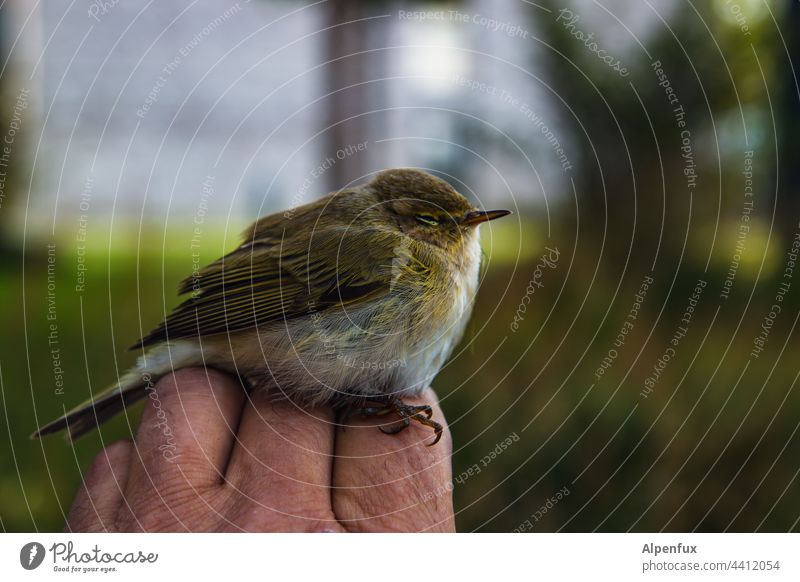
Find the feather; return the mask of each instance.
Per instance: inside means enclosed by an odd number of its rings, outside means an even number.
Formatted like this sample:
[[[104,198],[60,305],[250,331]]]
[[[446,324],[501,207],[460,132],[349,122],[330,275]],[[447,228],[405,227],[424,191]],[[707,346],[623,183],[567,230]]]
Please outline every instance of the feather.
[[[293,240],[294,253],[282,249],[285,239],[277,237],[254,239],[200,271],[199,276],[182,280],[178,290],[183,294],[192,293],[191,297],[179,305],[164,322],[134,345],[131,349],[141,348],[167,340],[236,331],[275,321],[288,320],[315,312],[357,305],[365,301],[379,298],[390,289],[392,277],[392,262],[403,237],[394,230],[369,228],[350,229],[331,227],[320,231],[310,231],[305,241]],[[389,244],[375,244],[376,237],[390,238]],[[330,261],[332,255],[339,260]]]

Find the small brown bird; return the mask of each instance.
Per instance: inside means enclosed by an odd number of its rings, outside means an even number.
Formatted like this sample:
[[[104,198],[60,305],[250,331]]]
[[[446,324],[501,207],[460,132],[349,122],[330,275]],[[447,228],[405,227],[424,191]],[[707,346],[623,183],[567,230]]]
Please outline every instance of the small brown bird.
[[[431,407],[404,405],[402,397],[419,394],[432,381],[463,335],[478,285],[481,256],[477,225],[509,214],[507,210],[480,211],[443,180],[413,168],[381,171],[370,183],[332,193],[315,202],[258,219],[245,233],[245,242],[235,250],[180,283],[179,292],[190,296],[159,326],[131,348],[146,350],[135,366],[107,390],[35,432],[34,438],[67,429],[71,439],[78,438],[144,396],[157,379],[179,368],[206,365],[241,376],[252,389],[264,388],[304,406],[330,405],[364,415],[396,414],[401,424],[384,432],[399,432],[414,420],[435,429],[434,445],[441,436],[442,426],[431,418]]]

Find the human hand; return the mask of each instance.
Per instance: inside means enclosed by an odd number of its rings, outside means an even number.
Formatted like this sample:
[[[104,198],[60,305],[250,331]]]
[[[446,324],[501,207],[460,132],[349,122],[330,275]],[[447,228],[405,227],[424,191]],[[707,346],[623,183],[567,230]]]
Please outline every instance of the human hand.
[[[308,411],[284,401],[271,401],[261,390],[248,397],[236,380],[213,369],[183,369],[159,381],[146,404],[135,440],[114,443],[97,455],[89,469],[68,517],[67,531],[238,531],[305,532],[455,531],[451,493],[451,439],[447,426],[438,445],[426,448],[432,434],[415,426],[394,435],[382,434],[374,425],[385,420],[350,418],[345,429],[336,425],[333,412],[325,407]],[[431,404],[437,421],[444,418],[435,395],[430,388],[417,399],[403,399],[409,404]]]

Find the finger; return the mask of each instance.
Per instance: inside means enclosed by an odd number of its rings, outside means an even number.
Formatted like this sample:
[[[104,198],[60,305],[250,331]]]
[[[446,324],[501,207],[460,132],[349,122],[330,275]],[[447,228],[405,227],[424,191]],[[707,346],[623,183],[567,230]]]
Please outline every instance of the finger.
[[[227,475],[227,481],[235,494],[234,520],[249,531],[312,531],[340,529],[333,516],[330,501],[330,489],[334,431],[332,411],[325,409],[305,410],[286,400],[276,400],[264,388],[252,391],[252,398],[245,406]]]
[[[154,486],[158,492],[171,489],[192,488],[201,491],[221,484],[230,453],[245,397],[241,384],[232,377],[212,369],[195,368],[179,370],[163,378],[148,390],[145,407],[135,441],[138,462],[133,462],[129,488],[138,491],[148,491]]]
[[[428,404],[432,406],[433,419],[445,426],[441,440],[433,446],[425,446],[433,440],[432,430],[413,421],[407,429],[392,435],[382,433],[376,426],[387,423],[388,417],[361,420],[355,417],[347,421],[347,427],[339,429],[336,436],[335,461],[333,472],[333,506],[336,517],[350,531],[372,532],[381,531],[454,531],[451,472],[451,438],[435,393],[428,388],[421,396],[403,400],[406,404],[419,405]]]
[[[116,518],[120,508],[124,501],[124,493],[128,479],[130,463],[133,449],[132,443],[128,441],[120,441],[108,446],[96,456],[86,473],[83,482],[70,511],[66,527],[67,531],[78,532],[100,532],[116,530]]]

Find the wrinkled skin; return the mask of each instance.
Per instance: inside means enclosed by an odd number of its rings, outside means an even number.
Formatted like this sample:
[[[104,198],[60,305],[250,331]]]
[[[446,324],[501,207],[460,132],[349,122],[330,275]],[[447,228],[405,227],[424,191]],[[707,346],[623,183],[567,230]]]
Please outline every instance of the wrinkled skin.
[[[447,426],[438,445],[426,447],[432,436],[429,429],[415,425],[395,435],[382,434],[375,426],[388,420],[350,418],[345,429],[336,425],[333,412],[328,409],[304,411],[287,402],[270,401],[265,394],[246,395],[237,380],[210,369],[183,369],[156,383],[157,400],[148,397],[135,441],[120,441],[109,446],[95,457],[72,507],[66,527],[68,531],[239,531],[304,532],[454,531],[451,493],[451,439]],[[435,394],[429,389],[418,398],[405,400],[410,404],[432,404],[435,420],[444,421]]]

